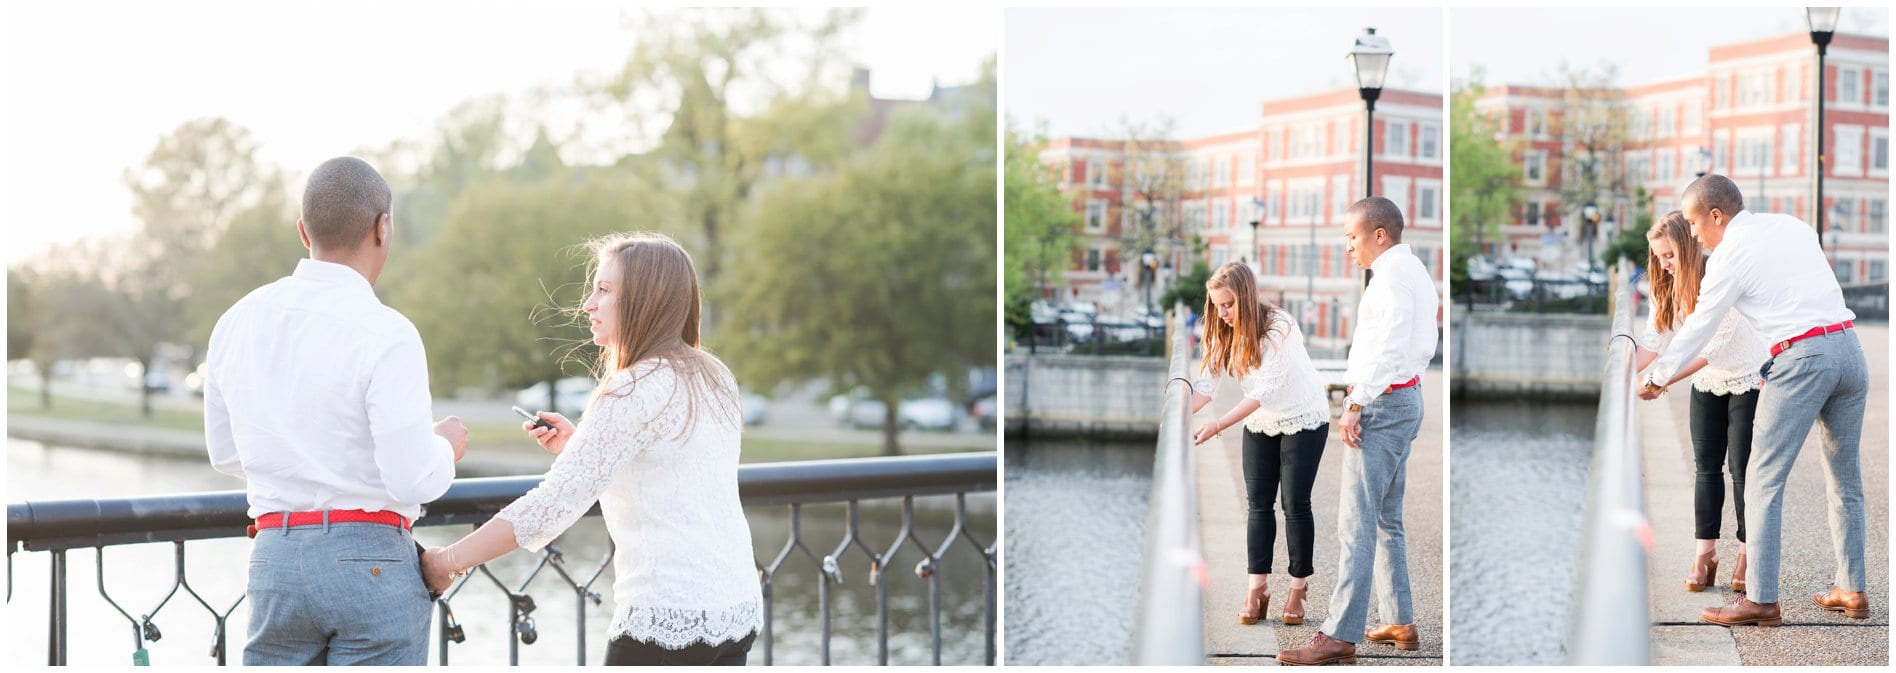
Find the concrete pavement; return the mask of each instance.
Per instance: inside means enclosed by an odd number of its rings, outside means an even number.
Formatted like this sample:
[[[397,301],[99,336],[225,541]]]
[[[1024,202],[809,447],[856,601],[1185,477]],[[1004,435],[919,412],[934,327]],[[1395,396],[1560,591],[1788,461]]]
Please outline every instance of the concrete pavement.
[[[1693,464],[1687,418],[1690,396],[1675,393],[1640,408],[1648,514],[1654,529],[1655,542],[1648,566],[1654,664],[1839,665],[1884,666],[1888,664],[1889,623],[1888,506],[1889,331],[1886,324],[1856,328],[1869,364],[1871,391],[1866,407],[1860,456],[1866,511],[1866,566],[1872,610],[1868,619],[1850,619],[1812,605],[1810,595],[1824,591],[1834,576],[1836,567],[1829,534],[1819,431],[1815,428],[1800,452],[1784,497],[1780,601],[1785,626],[1777,628],[1743,627],[1729,628],[1698,622],[1700,609],[1734,602],[1740,596],[1728,588],[1737,546],[1728,494],[1719,552],[1717,587],[1695,595],[1683,589],[1693,545]]]
[[[1246,586],[1246,498],[1243,486],[1241,432],[1229,431],[1219,440],[1195,448],[1194,459],[1199,485],[1201,531],[1210,577],[1205,609],[1207,664],[1218,665],[1276,665],[1276,652],[1306,645],[1329,614],[1328,605],[1337,572],[1336,516],[1341,464],[1336,452],[1349,450],[1332,429],[1313,494],[1313,513],[1315,524],[1314,575],[1310,577],[1305,624],[1297,626],[1282,625],[1282,601],[1289,593],[1286,544],[1281,524],[1274,557],[1278,562],[1270,579],[1272,603],[1265,620],[1247,627],[1236,621]],[[1443,460],[1444,433],[1443,374],[1438,367],[1424,373],[1425,419],[1409,461],[1404,507],[1412,592],[1423,647],[1416,652],[1400,652],[1387,645],[1358,645],[1359,665],[1444,665],[1444,613]],[[1240,396],[1234,382],[1226,380],[1194,423],[1194,428],[1228,409]],[[1381,623],[1372,604],[1370,625]]]

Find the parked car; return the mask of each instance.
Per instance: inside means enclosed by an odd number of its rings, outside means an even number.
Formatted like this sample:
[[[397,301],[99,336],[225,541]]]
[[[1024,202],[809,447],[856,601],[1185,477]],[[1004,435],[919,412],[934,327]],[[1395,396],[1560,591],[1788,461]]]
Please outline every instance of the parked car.
[[[970,409],[970,415],[978,421],[982,430],[991,431],[996,427],[997,405],[996,395],[990,394],[976,400]]]
[[[898,409],[898,422],[903,429],[914,429],[940,431],[949,431],[954,429],[956,418],[956,409],[954,404],[945,398],[937,397],[903,399]],[[886,407],[881,401],[864,397],[851,403],[848,413],[848,424],[859,429],[878,429],[883,426]]]
[[[769,410],[769,400],[765,396],[750,392],[743,392],[741,397],[743,421],[746,426],[760,425],[767,422]]]
[[[555,411],[553,404],[557,403],[557,412],[565,415],[572,419],[576,419],[582,414],[596,383],[594,379],[582,376],[558,379],[555,383],[557,392],[550,403],[545,382],[538,383],[517,392],[513,403],[530,412],[547,411]]]
[[[1504,290],[1511,299],[1518,300],[1524,300],[1532,297],[1534,289],[1534,283],[1529,272],[1518,267],[1512,266],[1504,266],[1497,269],[1496,273],[1502,280]]]

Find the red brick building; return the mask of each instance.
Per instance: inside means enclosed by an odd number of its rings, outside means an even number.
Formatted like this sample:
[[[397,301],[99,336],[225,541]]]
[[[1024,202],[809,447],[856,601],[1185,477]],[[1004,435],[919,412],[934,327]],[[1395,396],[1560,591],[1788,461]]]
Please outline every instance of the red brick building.
[[[1347,342],[1363,276],[1346,255],[1341,217],[1350,204],[1363,197],[1363,102],[1354,88],[1265,102],[1256,126],[1238,131],[1180,140],[1174,144],[1189,173],[1182,199],[1164,217],[1178,217],[1183,229],[1205,242],[1205,261],[1214,266],[1235,260],[1255,264],[1264,294],[1302,318],[1312,348],[1339,351]],[[1061,175],[1061,184],[1083,214],[1082,247],[1066,277],[1066,300],[1096,301],[1109,313],[1122,312],[1142,302],[1136,265],[1120,263],[1139,253],[1120,251],[1120,234],[1132,224],[1131,197],[1121,179],[1126,157],[1121,140],[1056,138],[1043,149],[1041,159]],[[1376,105],[1374,140],[1375,194],[1393,199],[1406,215],[1405,237],[1439,281],[1443,280],[1444,164],[1447,146],[1440,94],[1385,89]],[[1172,277],[1169,261],[1159,287]]]
[[[1748,210],[1786,213],[1814,222],[1811,195],[1814,48],[1806,32],[1712,47],[1705,75],[1622,89],[1629,137],[1619,156],[1608,158],[1609,169],[1624,177],[1627,188],[1609,207],[1601,237],[1612,235],[1617,223],[1632,221],[1631,186],[1643,186],[1653,197],[1654,216],[1678,208],[1679,191],[1701,172],[1717,172],[1733,178],[1744,192]],[[1834,37],[1825,61],[1825,241],[1845,285],[1888,281],[1888,38],[1841,34]],[[1487,242],[1489,254],[1575,261],[1585,242],[1570,225],[1581,205],[1559,202],[1565,149],[1571,140],[1557,137],[1565,99],[1561,89],[1511,86],[1488,89],[1476,106],[1498,120],[1502,138],[1523,143],[1515,158],[1523,172],[1524,200],[1503,228],[1503,240]]]

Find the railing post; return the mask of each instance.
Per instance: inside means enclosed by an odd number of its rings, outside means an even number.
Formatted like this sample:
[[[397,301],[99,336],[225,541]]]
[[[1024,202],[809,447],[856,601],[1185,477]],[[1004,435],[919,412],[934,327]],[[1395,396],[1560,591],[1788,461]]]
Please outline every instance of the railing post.
[[[49,665],[65,665],[67,661],[66,639],[68,626],[66,605],[67,597],[67,562],[66,551],[61,548],[51,551],[51,590],[49,598],[50,623],[49,628]]]

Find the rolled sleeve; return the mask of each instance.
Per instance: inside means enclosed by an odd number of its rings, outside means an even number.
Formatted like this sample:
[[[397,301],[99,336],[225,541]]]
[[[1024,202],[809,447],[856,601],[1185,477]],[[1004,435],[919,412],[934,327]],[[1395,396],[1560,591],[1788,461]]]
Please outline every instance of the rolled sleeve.
[[[432,400],[428,385],[425,353],[418,335],[396,341],[378,360],[371,374],[365,401],[374,448],[375,462],[385,489],[394,502],[406,504],[424,504],[440,497],[452,483],[455,473],[452,445],[433,431]]]

